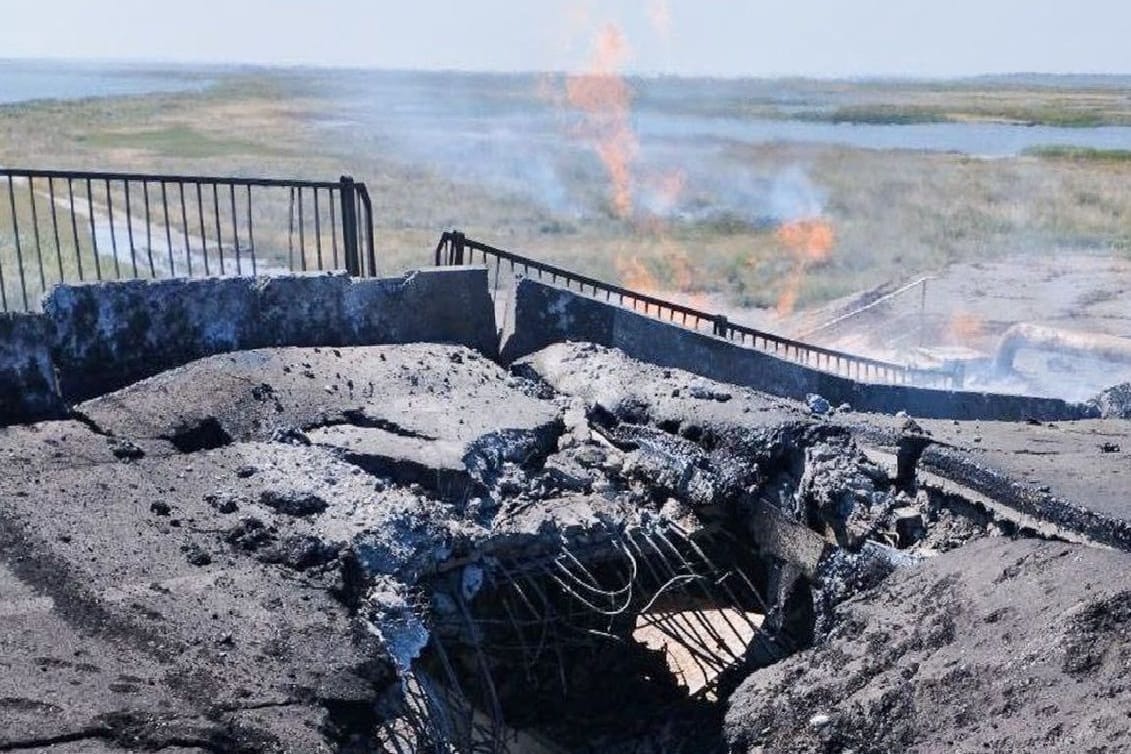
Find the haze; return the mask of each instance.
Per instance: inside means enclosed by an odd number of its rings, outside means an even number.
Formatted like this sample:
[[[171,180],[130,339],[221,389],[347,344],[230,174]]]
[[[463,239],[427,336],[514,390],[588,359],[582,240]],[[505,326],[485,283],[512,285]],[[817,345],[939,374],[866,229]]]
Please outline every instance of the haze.
[[[727,76],[957,76],[1024,71],[1054,73],[1131,73],[1131,48],[1126,43],[1126,30],[1131,28],[1131,4],[1114,0],[1083,0],[1070,4],[1055,0],[953,0],[949,2],[870,0],[801,0],[794,2],[714,0],[616,0],[598,3],[569,0],[510,1],[401,0],[201,0],[176,4],[137,0],[97,3],[86,0],[55,0],[50,3],[7,3],[0,32],[0,57],[312,65],[391,68],[513,71],[572,69],[583,64],[593,29],[611,21],[623,27],[632,51],[626,67],[634,72]]]

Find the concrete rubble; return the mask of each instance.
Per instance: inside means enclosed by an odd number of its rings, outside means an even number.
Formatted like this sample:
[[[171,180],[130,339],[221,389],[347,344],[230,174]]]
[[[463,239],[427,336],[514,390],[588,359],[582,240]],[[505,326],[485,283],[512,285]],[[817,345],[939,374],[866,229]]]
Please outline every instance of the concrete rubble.
[[[1086,739],[1083,718],[1105,727],[1109,750],[1119,750],[1116,719],[1131,711],[1115,679],[1126,645],[1120,580],[1099,583],[1082,604],[1072,598],[1070,563],[1094,573],[1124,566],[1124,543],[1122,454],[1100,450],[1104,443],[1131,448],[1124,423],[1113,420],[1040,425],[912,420],[792,401],[630,359],[619,351],[583,343],[558,343],[519,360],[508,370],[466,346],[417,344],[342,348],[270,348],[210,356],[80,404],[66,420],[0,428],[0,668],[0,751],[355,752],[384,751],[900,751],[949,745],[983,701],[1009,711],[1015,731],[1049,705],[1054,683],[1084,679],[1047,718],[1060,732],[1033,729],[1026,740],[1069,747]],[[978,722],[974,738],[1002,751],[1003,735]],[[916,705],[962,704],[936,720]],[[1087,694],[1107,689],[1104,704],[1087,711]],[[1037,643],[1019,647],[1024,632],[1048,628]],[[1085,458],[1101,469],[1071,473]]]

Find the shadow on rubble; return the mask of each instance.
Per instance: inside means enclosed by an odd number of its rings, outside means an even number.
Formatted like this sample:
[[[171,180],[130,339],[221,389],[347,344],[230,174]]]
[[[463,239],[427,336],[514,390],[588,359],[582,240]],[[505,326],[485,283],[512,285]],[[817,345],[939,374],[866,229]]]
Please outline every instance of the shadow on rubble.
[[[588,546],[572,545],[545,556],[494,558],[438,575],[429,586],[430,595],[421,606],[430,614],[431,642],[405,679],[397,718],[382,730],[383,744],[391,751],[527,752],[726,752],[721,736],[723,701],[749,670],[781,656],[787,651],[761,628],[767,609],[758,584],[765,576],[755,563],[741,563],[739,544],[719,538],[696,542],[672,525],[660,525],[653,529],[618,532]]]

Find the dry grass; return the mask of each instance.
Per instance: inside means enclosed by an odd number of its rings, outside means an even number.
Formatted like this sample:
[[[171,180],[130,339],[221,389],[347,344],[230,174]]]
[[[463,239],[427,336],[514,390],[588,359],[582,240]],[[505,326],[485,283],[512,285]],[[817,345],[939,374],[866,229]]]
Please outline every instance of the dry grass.
[[[605,279],[648,278],[658,288],[710,293],[745,306],[774,304],[795,263],[770,229],[725,222],[626,222],[605,216],[578,221],[556,216],[524,196],[507,195],[386,156],[369,147],[326,139],[312,119],[330,106],[314,94],[265,77],[235,77],[206,92],[0,107],[0,163],[38,167],[300,177],[330,179],[348,173],[367,183],[374,201],[378,252],[383,270],[394,271],[426,263],[439,232],[452,226],[501,246],[527,251]],[[1066,249],[1124,253],[1131,249],[1131,161],[1024,157],[988,160],[941,153],[889,152],[814,146],[730,146],[730,157],[758,174],[771,175],[798,164],[827,195],[827,215],[835,227],[836,245],[829,261],[808,270],[800,291],[800,304],[820,302],[885,281],[936,271],[956,261],[987,259],[1018,252],[1052,256]],[[996,117],[1020,105],[1102,113],[1108,121],[1126,116],[1109,92],[1063,93],[1038,99],[1033,91],[897,89],[885,94],[885,107],[944,108],[950,117]],[[268,238],[264,229],[260,247],[275,246],[278,259],[285,255],[285,233]]]

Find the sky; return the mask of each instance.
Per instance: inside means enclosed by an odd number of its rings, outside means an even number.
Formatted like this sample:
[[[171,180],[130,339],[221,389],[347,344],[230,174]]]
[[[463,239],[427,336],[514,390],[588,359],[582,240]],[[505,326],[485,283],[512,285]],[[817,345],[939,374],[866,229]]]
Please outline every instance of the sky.
[[[0,58],[45,58],[302,65],[461,70],[572,70],[585,66],[595,30],[613,22],[622,29],[629,48],[626,69],[634,72],[726,76],[955,76],[1016,72],[1079,73],[1131,73],[1131,0],[623,0],[141,0],[0,0]]]

